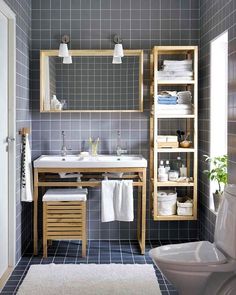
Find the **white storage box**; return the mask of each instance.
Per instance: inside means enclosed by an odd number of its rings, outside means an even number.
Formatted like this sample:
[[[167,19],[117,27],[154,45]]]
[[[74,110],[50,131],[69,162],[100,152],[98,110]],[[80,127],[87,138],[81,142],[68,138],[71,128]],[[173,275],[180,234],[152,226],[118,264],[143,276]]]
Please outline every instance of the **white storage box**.
[[[177,205],[177,214],[182,216],[187,215],[193,215],[193,201],[191,199],[187,198],[178,198]]]
[[[158,215],[175,215],[176,213],[177,194],[176,192],[172,191],[158,191],[157,194],[158,207],[157,212],[158,210]]]

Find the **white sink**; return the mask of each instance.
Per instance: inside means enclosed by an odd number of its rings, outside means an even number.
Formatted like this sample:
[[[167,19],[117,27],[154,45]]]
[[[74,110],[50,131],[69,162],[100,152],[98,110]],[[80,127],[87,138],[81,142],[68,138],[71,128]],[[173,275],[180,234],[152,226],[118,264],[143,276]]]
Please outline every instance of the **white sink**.
[[[120,156],[110,155],[99,155],[95,157],[90,156],[86,157],[79,156],[73,155],[62,156],[54,155],[43,155],[34,161],[34,167],[37,168],[113,168],[120,167],[124,168],[141,167],[147,167],[147,160],[140,155],[124,155]]]

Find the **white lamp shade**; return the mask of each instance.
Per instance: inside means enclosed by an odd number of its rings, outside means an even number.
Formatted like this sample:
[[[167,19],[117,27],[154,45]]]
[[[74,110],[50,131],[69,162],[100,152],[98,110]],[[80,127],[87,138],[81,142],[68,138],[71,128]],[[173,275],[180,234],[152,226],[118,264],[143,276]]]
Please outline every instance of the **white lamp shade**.
[[[72,64],[72,58],[69,54],[69,56],[63,58],[63,64]]]
[[[58,56],[61,57],[68,57],[69,55],[68,47],[66,43],[61,43],[59,48],[59,52]]]
[[[122,61],[121,57],[115,57],[113,56],[112,64],[122,64]]]
[[[115,44],[113,56],[116,57],[123,57],[124,55],[123,48],[122,44]]]

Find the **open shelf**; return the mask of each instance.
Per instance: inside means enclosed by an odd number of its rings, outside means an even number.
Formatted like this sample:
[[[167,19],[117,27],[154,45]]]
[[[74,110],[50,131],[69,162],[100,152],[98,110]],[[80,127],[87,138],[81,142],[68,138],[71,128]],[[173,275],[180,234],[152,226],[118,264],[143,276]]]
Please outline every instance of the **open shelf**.
[[[150,107],[151,111],[150,122],[150,171],[151,187],[150,192],[151,204],[153,212],[153,219],[157,221],[197,220],[197,175],[198,155],[197,151],[198,145],[198,50],[197,46],[155,46],[152,51],[150,58]],[[193,201],[193,215],[189,216],[181,216],[177,215],[165,216],[158,215],[158,208],[157,191],[169,188],[177,188],[178,195],[184,194],[188,195],[191,189],[191,198]],[[158,107],[157,99],[159,91],[191,91],[193,99],[192,102],[192,111],[186,115],[176,113],[176,114],[167,111],[162,113]],[[175,157],[174,153],[180,153],[181,158],[184,158],[185,164],[187,168],[187,175],[193,177],[193,182],[189,183],[181,182],[170,182],[172,181],[162,182],[158,182],[158,166],[160,159],[173,160]],[[193,80],[178,79],[174,78],[168,79],[164,77],[158,76],[158,70],[160,70],[164,59],[175,60],[191,59],[193,62]],[[182,130],[184,128],[185,134],[190,133],[193,144],[190,148],[158,148],[157,136],[163,133],[161,128],[168,130],[169,134],[164,135],[175,135],[179,125]],[[171,119],[170,125],[163,120]]]
[[[156,117],[157,115],[157,119],[182,119],[180,118],[185,119],[190,119],[190,118],[194,119],[195,117],[195,115],[194,114],[186,115],[175,115],[171,114],[167,115],[169,114],[165,115],[159,114],[157,112]]]
[[[157,182],[157,186],[160,187],[193,187],[194,185],[194,183],[192,182],[189,183],[185,182],[176,182],[168,181],[166,182]]]
[[[153,215],[153,219],[156,221],[171,221],[186,220],[184,221],[191,220],[196,220],[197,218],[195,216],[191,215],[182,216],[178,215],[171,215],[167,216],[159,215]]]
[[[160,85],[191,85],[195,84],[195,80],[159,80],[156,82]]]
[[[193,148],[157,148],[157,152],[160,153],[194,153],[195,151],[195,149]]]

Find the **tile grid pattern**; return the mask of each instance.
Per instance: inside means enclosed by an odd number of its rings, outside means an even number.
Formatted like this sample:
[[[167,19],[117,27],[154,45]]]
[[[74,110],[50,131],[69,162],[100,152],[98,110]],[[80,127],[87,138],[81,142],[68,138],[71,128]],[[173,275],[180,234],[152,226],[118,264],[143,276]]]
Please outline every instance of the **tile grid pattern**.
[[[117,140],[116,130],[120,130],[123,143],[130,153],[141,154],[148,159],[149,155],[149,56],[150,50],[155,45],[198,45],[199,31],[199,2],[194,0],[182,1],[165,0],[79,0],[41,0],[32,2],[32,82],[33,88],[32,92],[33,136],[33,154],[34,158],[43,153],[59,153],[61,146],[61,130],[65,130],[68,145],[74,153],[87,148],[87,140],[89,136],[100,137],[101,141],[99,153],[114,153]],[[39,49],[58,49],[61,35],[66,33],[71,36],[70,49],[111,49],[114,45],[111,39],[116,32],[124,39],[124,48],[131,49],[144,49],[144,113],[113,113],[39,114]],[[125,238],[134,239],[136,235],[135,224],[121,224],[117,223],[106,225],[100,223],[100,195],[99,190],[95,190],[89,195],[88,206],[89,226],[88,230],[90,239],[105,238],[112,238],[116,239]],[[151,239],[165,239],[196,238],[198,234],[197,227],[197,222],[154,222],[151,218],[148,201],[147,208],[147,236]]]
[[[78,57],[73,57],[73,63],[66,65],[62,63],[62,58],[54,57],[48,58],[55,64],[53,76],[56,80],[56,87],[55,91],[59,100],[66,100],[66,109],[73,110],[97,110],[101,109],[112,110],[119,110],[120,108],[130,110],[138,110],[139,102],[139,58],[134,56],[124,57],[121,65],[117,64],[117,65],[112,64],[112,56],[104,57],[99,56],[95,57]]]
[[[229,37],[229,61],[228,78],[229,82],[228,87],[228,144],[229,166],[229,183],[235,183],[236,163],[235,150],[236,130],[235,123],[236,119],[235,104],[235,98],[236,96],[234,84],[235,78],[236,50],[235,52],[236,38],[236,26],[235,22],[236,14],[236,5],[235,1],[229,0],[220,0],[214,1],[200,0],[200,48],[199,99],[199,185],[200,207],[200,238],[213,241],[215,221],[216,217],[214,213],[209,208],[209,182],[206,176],[201,172],[207,168],[202,155],[209,154],[210,150],[210,64],[210,42],[215,38],[228,29]]]
[[[146,255],[140,255],[139,248],[137,241],[127,240],[128,241],[95,240],[93,241],[88,241],[87,255],[86,259],[81,257],[81,243],[77,241],[53,241],[53,245],[48,248],[48,258],[41,258],[42,252],[40,252],[40,257],[36,257],[32,256],[32,247],[30,246],[26,251],[10,277],[5,286],[0,294],[6,294],[11,295],[15,294],[27,273],[30,266],[36,264],[47,264],[51,263],[60,264],[78,264],[82,263],[89,264],[91,263],[102,264],[118,263],[123,264],[152,264],[152,261],[148,254],[150,249],[158,246],[173,243],[169,240],[163,241],[147,241]],[[154,266],[157,278],[162,295],[178,295],[178,294],[173,285],[170,284],[156,266]],[[184,239],[179,242],[186,242]]]
[[[31,0],[5,0],[6,4],[11,8],[16,15],[16,136],[15,134],[16,140],[16,261],[18,261],[31,239],[32,209],[30,203],[21,203],[20,198],[21,158],[21,137],[18,133],[19,130],[24,127],[31,127],[30,97],[30,57],[31,35]]]

